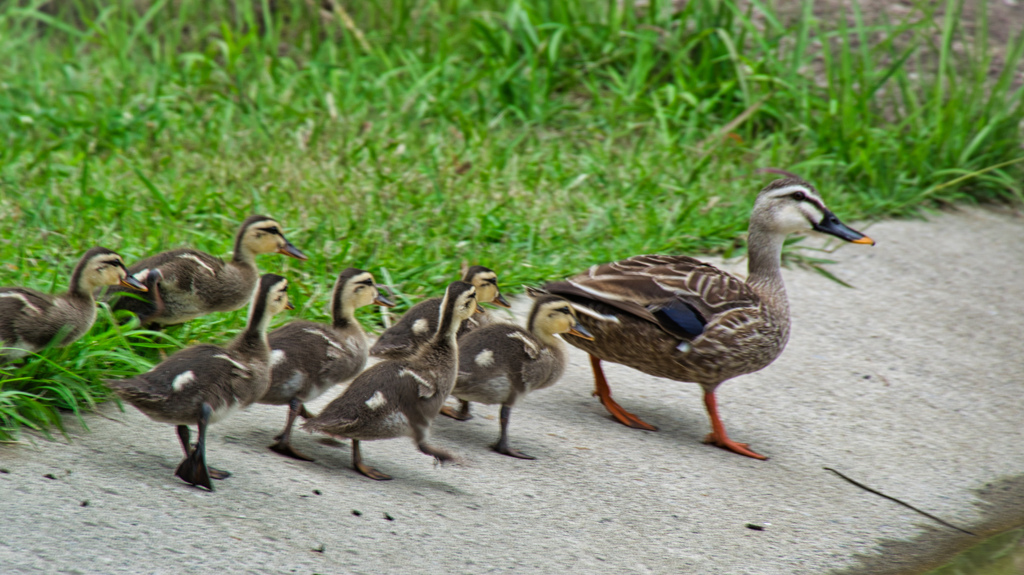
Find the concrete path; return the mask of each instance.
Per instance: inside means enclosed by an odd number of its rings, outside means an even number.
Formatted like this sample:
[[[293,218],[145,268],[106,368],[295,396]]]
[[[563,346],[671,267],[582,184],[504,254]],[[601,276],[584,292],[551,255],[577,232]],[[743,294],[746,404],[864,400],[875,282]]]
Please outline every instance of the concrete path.
[[[172,475],[181,453],[173,429],[108,404],[71,443],[29,437],[20,445],[0,445],[0,573],[228,572],[233,573],[656,573],[788,574],[911,572],[976,540],[823,471],[825,465],[957,525],[983,534],[1024,522],[1024,217],[972,208],[919,221],[890,221],[870,227],[878,247],[845,246],[833,254],[832,272],[857,288],[849,290],[809,270],[785,271],[793,312],[793,335],[785,354],[767,370],[726,383],[718,395],[729,434],[772,458],[762,463],[700,444],[708,426],[697,386],[653,378],[620,366],[606,367],[616,397],[625,407],[662,428],[657,434],[631,430],[611,421],[594,397],[587,358],[576,350],[564,381],[525,400],[512,417],[512,443],[539,460],[514,460],[488,451],[497,434],[496,407],[476,406],[477,419],[463,423],[440,417],[434,427],[435,442],[463,454],[464,465],[437,467],[406,440],[367,443],[363,455],[395,480],[376,483],[351,472],[349,449],[321,445],[314,436],[298,432],[295,445],[318,458],[316,464],[287,460],[265,449],[285,421],[285,409],[257,406],[212,428],[209,462],[235,473],[212,494],[184,485]],[[311,406],[315,412],[336,395],[332,393]]]

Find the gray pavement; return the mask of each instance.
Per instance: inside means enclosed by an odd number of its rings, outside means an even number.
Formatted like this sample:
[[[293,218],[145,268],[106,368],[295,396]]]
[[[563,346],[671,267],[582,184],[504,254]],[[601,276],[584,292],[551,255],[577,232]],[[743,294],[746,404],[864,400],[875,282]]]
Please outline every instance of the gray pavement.
[[[749,574],[913,572],[974,541],[892,502],[858,488],[822,469],[824,465],[958,525],[986,534],[1024,521],[1024,218],[984,208],[930,216],[928,221],[888,221],[869,227],[878,247],[844,246],[832,255],[831,272],[856,287],[850,290],[806,269],[785,270],[793,315],[792,338],[784,355],[766,370],[723,384],[718,397],[729,434],[772,458],[761,463],[699,443],[709,427],[696,385],[657,379],[614,364],[606,368],[615,396],[624,407],[662,428],[657,434],[632,430],[611,421],[591,392],[592,380],[586,356],[573,349],[571,365],[560,384],[530,396],[512,413],[512,444],[539,459],[525,462],[494,454],[487,447],[497,437],[497,407],[475,406],[476,419],[462,423],[441,417],[434,425],[434,441],[463,455],[463,465],[437,467],[406,440],[366,443],[366,461],[396,478],[378,483],[351,472],[348,445],[333,447],[297,432],[295,446],[318,458],[314,464],[287,460],[265,449],[285,421],[285,409],[259,405],[211,428],[208,461],[235,474],[210,493],[186,486],[172,475],[181,454],[172,428],[108,404],[87,419],[91,432],[74,431],[71,443],[26,435],[21,445],[0,445],[0,572],[6,573],[567,573],[670,573]],[[310,406],[315,412],[337,394],[330,393]]]

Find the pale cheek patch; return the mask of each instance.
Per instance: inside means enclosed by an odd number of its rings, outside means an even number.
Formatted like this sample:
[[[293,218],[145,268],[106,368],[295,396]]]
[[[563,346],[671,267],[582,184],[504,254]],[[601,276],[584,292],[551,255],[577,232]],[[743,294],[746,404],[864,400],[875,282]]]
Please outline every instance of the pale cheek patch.
[[[378,390],[365,403],[368,408],[372,410],[376,410],[382,407],[386,404],[386,399],[383,393]]]
[[[427,320],[422,318],[417,320],[413,324],[412,329],[413,333],[418,334],[422,334],[428,331],[429,325]]]
[[[189,370],[176,376],[172,383],[172,389],[175,391],[180,391],[196,379],[193,371]]]
[[[491,367],[494,363],[493,356],[493,352],[490,350],[483,350],[475,357],[475,361],[479,366],[484,367]]]
[[[286,360],[286,353],[282,350],[272,350],[270,355],[269,364],[270,368],[273,368],[282,363]]]

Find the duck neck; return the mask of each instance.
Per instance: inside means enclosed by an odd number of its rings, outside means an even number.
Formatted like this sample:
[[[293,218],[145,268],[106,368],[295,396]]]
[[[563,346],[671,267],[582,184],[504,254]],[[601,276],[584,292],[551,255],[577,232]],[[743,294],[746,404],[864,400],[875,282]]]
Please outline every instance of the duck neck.
[[[440,311],[440,319],[438,329],[431,342],[432,347],[439,349],[451,349],[455,348],[457,335],[461,322],[457,321],[451,311],[443,307]],[[442,303],[442,305],[447,305],[447,297]]]
[[[785,288],[780,269],[781,263],[781,254],[785,236],[760,227],[752,222],[748,236],[748,276],[747,283],[763,296],[781,294],[784,300]]]
[[[240,351],[251,353],[257,353],[262,352],[268,354],[270,350],[266,335],[271,317],[267,312],[263,294],[260,299],[253,303],[245,330],[238,336],[235,347]]]
[[[85,270],[86,262],[80,262],[73,272],[68,291],[66,294],[66,299],[81,301],[91,304],[93,303],[93,291],[97,288],[85,282],[82,277]]]
[[[332,302],[332,325],[337,330],[343,330],[355,325],[359,325],[354,316],[354,306],[343,298],[341,289],[337,289]]]
[[[231,262],[238,265],[255,267],[255,254],[245,246],[243,241],[245,230],[239,233],[235,240],[234,248]]]

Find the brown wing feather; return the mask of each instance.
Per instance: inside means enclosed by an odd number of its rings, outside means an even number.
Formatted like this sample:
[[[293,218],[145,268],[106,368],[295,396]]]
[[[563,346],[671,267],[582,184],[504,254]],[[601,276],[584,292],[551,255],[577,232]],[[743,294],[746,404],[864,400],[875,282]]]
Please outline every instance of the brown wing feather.
[[[614,294],[606,303],[617,307],[613,300],[628,301],[645,307],[662,305],[674,299],[678,299],[692,306],[709,321],[716,315],[738,308],[757,308],[761,302],[759,296],[742,280],[711,265],[686,256],[650,255],[641,255],[614,262],[593,266],[585,273],[572,277],[569,281],[582,288]]]

